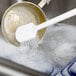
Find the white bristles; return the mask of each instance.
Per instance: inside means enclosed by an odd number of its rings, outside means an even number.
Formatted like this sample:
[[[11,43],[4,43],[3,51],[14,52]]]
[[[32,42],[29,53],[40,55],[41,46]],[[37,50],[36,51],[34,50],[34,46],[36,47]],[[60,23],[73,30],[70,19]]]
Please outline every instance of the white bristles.
[[[24,50],[25,47],[27,47],[31,49],[37,48],[38,46],[38,39],[40,38],[37,37],[31,40],[25,41],[21,43],[20,44],[20,48]]]

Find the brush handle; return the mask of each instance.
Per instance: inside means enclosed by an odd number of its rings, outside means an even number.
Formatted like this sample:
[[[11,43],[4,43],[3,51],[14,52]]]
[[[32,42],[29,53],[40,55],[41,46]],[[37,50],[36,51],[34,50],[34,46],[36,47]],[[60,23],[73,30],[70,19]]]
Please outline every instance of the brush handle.
[[[76,8],[73,9],[67,12],[56,17],[47,21],[43,23],[38,26],[36,26],[37,30],[39,30],[45,28],[49,26],[52,26],[57,23],[64,20],[72,17],[76,15]]]

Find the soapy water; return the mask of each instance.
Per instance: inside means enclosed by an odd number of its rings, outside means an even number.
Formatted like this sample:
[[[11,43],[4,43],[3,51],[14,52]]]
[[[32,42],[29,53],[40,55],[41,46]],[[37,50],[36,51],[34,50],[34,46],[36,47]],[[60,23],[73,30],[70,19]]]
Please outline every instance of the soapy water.
[[[0,56],[3,57],[7,58],[13,61],[23,65],[27,66],[36,70],[38,70],[44,72],[50,73],[52,70],[54,75],[56,73],[60,70],[65,66],[75,57],[76,57],[76,26],[63,24],[56,24],[56,26],[51,27],[47,28],[47,30],[43,38],[37,48],[31,49],[29,47],[25,47],[21,49],[12,45],[9,45],[11,44],[5,42],[2,37],[1,39],[0,37]],[[22,44],[22,47],[26,45]]]
[[[25,41],[20,43],[20,50],[25,50],[26,46],[27,47],[31,50],[32,49],[36,49],[38,47],[39,39],[38,35],[37,34],[36,38],[30,39],[32,40]]]

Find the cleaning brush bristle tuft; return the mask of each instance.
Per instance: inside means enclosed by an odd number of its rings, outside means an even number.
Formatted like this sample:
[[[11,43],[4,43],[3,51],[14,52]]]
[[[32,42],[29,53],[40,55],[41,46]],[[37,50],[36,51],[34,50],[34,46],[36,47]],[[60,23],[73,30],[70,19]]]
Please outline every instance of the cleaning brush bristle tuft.
[[[37,48],[38,46],[38,42],[39,40],[37,36],[36,38],[26,41],[20,43],[20,47],[22,48],[27,47],[31,49]]]

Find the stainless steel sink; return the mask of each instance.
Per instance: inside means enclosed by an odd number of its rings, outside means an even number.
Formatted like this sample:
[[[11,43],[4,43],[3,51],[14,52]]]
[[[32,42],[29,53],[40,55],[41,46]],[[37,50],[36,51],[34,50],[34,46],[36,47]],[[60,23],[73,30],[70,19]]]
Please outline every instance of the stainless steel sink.
[[[32,51],[28,50],[24,51],[26,50],[21,51],[23,50],[20,51],[20,48],[14,46],[3,39],[2,35],[0,33],[0,50],[4,50],[3,51],[2,53],[2,51],[0,52],[0,56],[3,57],[7,58],[20,64],[22,64],[37,70],[44,72],[50,73],[52,70],[52,65],[56,67],[56,72],[58,69],[58,71],[62,68],[68,64],[68,61],[69,63],[71,59],[72,61],[72,58],[76,56],[76,42],[75,44],[76,40],[74,39],[76,39],[75,33],[76,33],[75,29],[76,27],[71,28],[73,26],[70,26],[70,27],[66,25],[63,24],[74,25],[76,25],[76,17],[73,17],[73,18],[66,20],[58,24],[55,24],[60,26],[61,25],[65,27],[56,27],[55,29],[50,27],[51,28],[48,28],[44,37],[42,40],[42,43],[40,44],[38,49],[35,50],[37,51],[31,50]],[[48,6],[47,4],[43,7],[45,8],[42,8],[45,13],[47,17],[47,19],[50,19],[63,13],[76,7],[76,0],[52,0],[49,4]],[[0,22],[2,18],[2,16],[3,14],[6,9],[12,4],[18,1],[16,0],[0,0]],[[66,49],[70,50],[70,55],[69,53],[67,58],[67,54],[66,55],[66,57],[62,56],[61,57],[62,53],[65,54],[64,51],[64,50],[68,51]],[[27,0],[25,1],[30,1],[35,3],[37,4],[41,1],[39,0]],[[74,47],[73,45],[69,45],[69,43],[72,44],[73,42],[75,43]],[[75,40],[75,41],[74,42],[71,38],[71,37]],[[69,37],[68,39],[66,36],[67,34]],[[59,50],[60,48],[60,51],[56,52],[57,51],[55,50]],[[71,32],[70,31],[74,30],[75,31]],[[70,47],[69,49],[66,47]],[[69,34],[68,34],[69,32],[71,33]],[[73,47],[75,49],[72,49]],[[73,51],[72,53],[71,50]],[[69,52],[65,52],[67,53],[68,53]],[[67,29],[69,28],[71,29]],[[56,55],[54,54],[56,53]],[[57,57],[55,56],[57,55]],[[72,33],[72,36],[71,35]]]
[[[51,18],[55,16],[60,15],[60,14],[65,12],[74,8],[76,8],[76,1],[74,0],[70,1],[72,0],[52,0],[48,6],[47,4],[44,8],[44,10],[48,18]],[[64,21],[64,23],[72,24],[76,24],[76,17],[74,17],[70,19]]]

